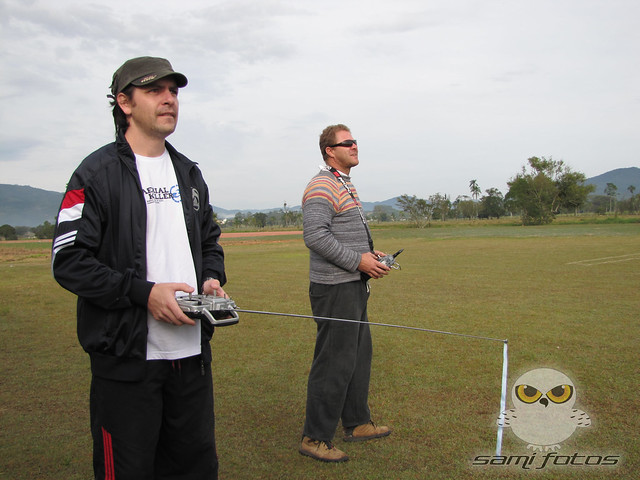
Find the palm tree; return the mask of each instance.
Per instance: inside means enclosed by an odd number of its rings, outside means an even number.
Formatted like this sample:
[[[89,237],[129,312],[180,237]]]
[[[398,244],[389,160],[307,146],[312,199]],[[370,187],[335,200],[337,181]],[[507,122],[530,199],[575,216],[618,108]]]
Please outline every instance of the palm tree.
[[[477,202],[478,197],[481,192],[481,190],[477,183],[477,179],[474,179],[470,181],[469,185],[470,191],[475,202],[475,214],[476,218],[478,217],[478,213]]]
[[[617,192],[618,188],[615,184],[611,183],[607,183],[604,192],[609,198],[610,200],[610,204],[609,209],[610,213],[613,212],[613,205],[616,205],[615,204],[614,200],[617,195]]]

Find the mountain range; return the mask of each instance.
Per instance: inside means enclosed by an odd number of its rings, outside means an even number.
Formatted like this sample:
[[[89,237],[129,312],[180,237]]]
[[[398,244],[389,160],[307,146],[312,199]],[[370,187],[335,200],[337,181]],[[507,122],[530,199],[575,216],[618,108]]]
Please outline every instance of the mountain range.
[[[0,184],[0,225],[23,226],[34,227],[42,224],[46,221],[54,223],[63,193],[40,189],[29,186],[19,185]],[[636,186],[636,193],[640,193],[640,167],[629,167],[612,170],[586,180],[585,184],[592,184],[596,186],[595,195],[603,195],[608,182],[616,185],[619,199],[627,198],[630,194],[627,187]],[[232,218],[239,212],[245,213],[270,212],[279,210],[281,208],[245,210],[232,210],[220,208],[213,205],[214,210],[219,218]],[[363,202],[363,207],[366,212],[370,212],[377,206],[389,206],[397,209],[397,196],[387,200],[375,202]],[[294,206],[290,210],[299,210],[301,206]]]

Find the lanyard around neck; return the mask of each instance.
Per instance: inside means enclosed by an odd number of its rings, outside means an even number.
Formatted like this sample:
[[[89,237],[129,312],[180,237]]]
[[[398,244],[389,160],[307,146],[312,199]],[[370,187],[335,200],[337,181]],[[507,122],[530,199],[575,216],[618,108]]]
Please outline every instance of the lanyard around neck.
[[[367,234],[368,239],[369,247],[372,253],[374,250],[373,241],[370,233],[369,228],[364,215],[361,207],[352,191],[340,173],[334,167],[330,167],[329,170],[342,184],[348,193],[351,197],[357,209],[364,227]]]

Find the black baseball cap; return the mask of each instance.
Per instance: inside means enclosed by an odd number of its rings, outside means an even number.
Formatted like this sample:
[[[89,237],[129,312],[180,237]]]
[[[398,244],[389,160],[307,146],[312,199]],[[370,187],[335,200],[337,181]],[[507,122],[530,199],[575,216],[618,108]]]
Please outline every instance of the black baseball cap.
[[[132,85],[140,87],[169,76],[173,76],[179,88],[185,87],[188,81],[185,75],[174,71],[169,61],[162,58],[148,56],[135,58],[128,60],[114,73],[111,87],[111,91],[114,96],[123,91],[127,86]]]

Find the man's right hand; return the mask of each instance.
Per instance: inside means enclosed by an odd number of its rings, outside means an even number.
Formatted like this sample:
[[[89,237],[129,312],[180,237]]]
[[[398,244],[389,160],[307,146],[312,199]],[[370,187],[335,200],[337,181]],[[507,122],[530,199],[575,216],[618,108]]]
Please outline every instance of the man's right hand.
[[[372,252],[368,252],[363,254],[362,254],[360,263],[358,267],[358,270],[368,275],[372,278],[377,279],[389,273],[390,268],[378,261],[378,257]]]
[[[161,321],[178,326],[185,325],[195,325],[195,321],[186,316],[179,306],[176,300],[175,294],[179,291],[187,293],[194,293],[194,288],[185,283],[157,283],[153,286],[149,296],[147,308],[152,315],[156,320]]]

